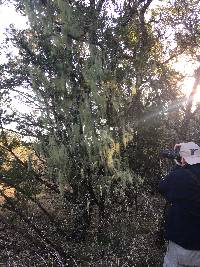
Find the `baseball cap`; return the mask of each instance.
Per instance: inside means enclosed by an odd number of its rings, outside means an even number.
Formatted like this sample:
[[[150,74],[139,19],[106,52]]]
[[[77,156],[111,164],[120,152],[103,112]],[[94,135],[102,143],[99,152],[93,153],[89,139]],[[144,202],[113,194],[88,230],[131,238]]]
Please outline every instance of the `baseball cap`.
[[[190,165],[194,165],[195,164],[200,163],[200,147],[196,144],[193,142],[189,142],[187,143],[181,143],[180,146],[180,156],[184,158],[186,162]]]

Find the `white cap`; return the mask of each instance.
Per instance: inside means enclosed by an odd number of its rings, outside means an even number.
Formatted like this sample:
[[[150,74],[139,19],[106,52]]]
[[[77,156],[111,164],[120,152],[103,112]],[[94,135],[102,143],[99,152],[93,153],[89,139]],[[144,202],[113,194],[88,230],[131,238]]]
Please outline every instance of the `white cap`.
[[[184,158],[186,162],[190,165],[194,165],[195,164],[200,163],[200,147],[196,144],[193,142],[190,142],[186,143],[180,143],[180,156]]]

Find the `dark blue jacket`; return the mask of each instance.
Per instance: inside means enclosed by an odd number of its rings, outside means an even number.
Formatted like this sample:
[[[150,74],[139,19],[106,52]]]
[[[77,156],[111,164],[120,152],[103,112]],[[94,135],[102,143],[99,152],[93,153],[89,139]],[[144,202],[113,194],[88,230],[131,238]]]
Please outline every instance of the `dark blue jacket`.
[[[195,165],[188,165],[184,167],[177,167],[172,171],[160,182],[159,187],[160,192],[166,199],[171,204],[167,213],[166,221],[165,226],[165,235],[166,239],[172,241],[186,249],[193,250],[200,250],[200,163]],[[188,169],[195,173],[199,182],[199,183],[185,170]]]

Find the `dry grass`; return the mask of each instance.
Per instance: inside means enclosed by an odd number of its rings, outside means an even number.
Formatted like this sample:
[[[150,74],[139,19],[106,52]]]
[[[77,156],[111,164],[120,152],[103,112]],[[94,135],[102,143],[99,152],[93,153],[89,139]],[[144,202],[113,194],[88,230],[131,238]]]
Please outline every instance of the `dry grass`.
[[[0,186],[0,191],[1,191],[8,197],[14,198],[15,196],[15,189],[11,187],[6,186],[5,184],[1,183]],[[0,197],[0,205],[4,203],[5,199],[1,194]]]
[[[138,212],[136,212],[134,205],[126,208],[126,204],[120,206],[115,202],[107,209],[102,235],[98,236],[99,217],[97,208],[93,209],[92,222],[86,240],[82,242],[70,242],[66,241],[54,231],[55,229],[47,218],[33,202],[24,202],[20,207],[37,227],[43,230],[43,232],[53,243],[60,244],[66,251],[67,254],[70,250],[74,262],[70,262],[71,265],[65,265],[59,264],[59,260],[57,254],[54,255],[55,251],[49,246],[44,249],[41,242],[41,238],[30,228],[19,218],[6,209],[0,212],[9,224],[3,223],[4,230],[0,233],[0,237],[2,245],[2,255],[4,255],[0,261],[11,264],[1,266],[16,266],[29,267],[36,266],[41,267],[50,266],[57,267],[61,266],[96,267],[119,267],[123,266],[136,267],[162,267],[163,251],[155,247],[153,235],[162,209],[162,201],[159,197],[146,194],[141,194],[138,199]],[[60,224],[64,223],[66,226],[66,233],[73,227],[74,217],[76,212],[71,203],[64,204],[59,196],[44,191],[41,194],[37,195],[37,199]],[[15,190],[1,185],[5,193],[11,197],[15,197]],[[33,240],[38,242],[35,244],[27,235],[32,236]],[[1,198],[2,203],[5,200]]]

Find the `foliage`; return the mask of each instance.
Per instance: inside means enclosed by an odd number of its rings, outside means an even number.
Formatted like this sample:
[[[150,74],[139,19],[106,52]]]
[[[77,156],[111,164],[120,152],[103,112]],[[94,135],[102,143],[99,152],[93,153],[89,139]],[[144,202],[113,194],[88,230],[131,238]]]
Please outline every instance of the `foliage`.
[[[184,111],[183,98],[179,85],[184,77],[173,68],[172,62],[180,56],[186,54],[194,59],[198,59],[197,53],[199,48],[199,19],[197,11],[200,4],[196,1],[166,1],[164,6],[153,6],[154,1],[124,1],[120,4],[116,1],[76,1],[54,0],[48,1],[14,0],[15,8],[29,19],[29,28],[19,31],[12,26],[7,34],[7,42],[12,42],[19,52],[14,58],[7,54],[8,62],[0,66],[2,145],[6,148],[0,152],[7,164],[1,165],[4,175],[17,187],[18,193],[15,200],[7,199],[7,207],[17,214],[40,239],[57,252],[66,265],[70,257],[63,247],[63,243],[69,248],[69,240],[80,241],[88,238],[92,224],[96,223],[93,244],[98,245],[99,250],[124,254],[124,247],[130,245],[131,240],[141,232],[145,233],[145,227],[136,227],[139,220],[136,213],[142,209],[138,205],[138,199],[144,195],[149,197],[147,190],[155,194],[155,187],[160,177],[166,173],[168,167],[159,160],[159,152],[161,148],[171,146],[181,137],[180,132],[184,129],[186,137],[188,126],[195,127],[199,120],[196,112],[192,113],[192,106],[187,103]],[[59,193],[58,208],[61,213],[70,208],[72,226],[60,217],[57,223],[55,212],[51,213],[32,196],[43,192],[54,198]],[[23,113],[10,109],[12,92],[17,92],[32,109],[30,114]],[[34,203],[39,209],[46,219],[50,221],[53,228],[44,230],[45,220],[38,229],[37,220],[31,220],[29,202]],[[8,143],[4,128],[13,123],[17,123],[16,129],[24,138],[31,137],[31,147],[13,136]],[[35,158],[26,157],[31,150]],[[185,119],[185,113],[189,114],[186,128]],[[126,240],[122,240],[122,235],[126,235]],[[198,131],[191,137],[195,139]],[[131,217],[134,210],[136,217]]]

